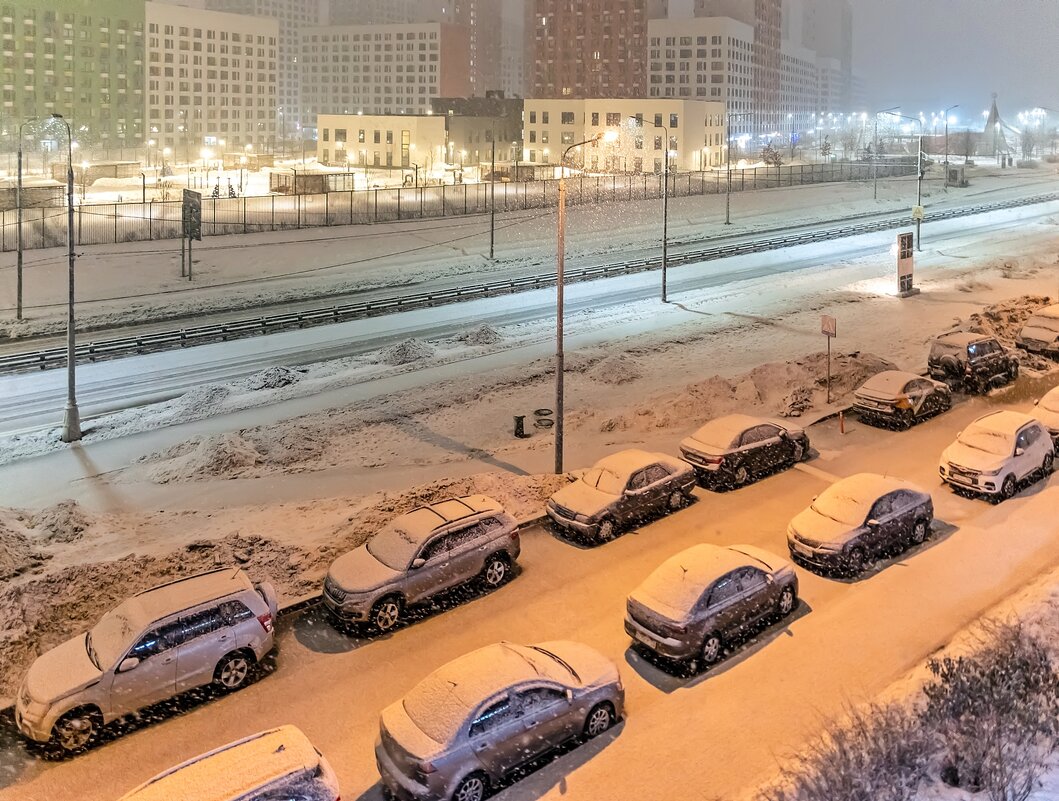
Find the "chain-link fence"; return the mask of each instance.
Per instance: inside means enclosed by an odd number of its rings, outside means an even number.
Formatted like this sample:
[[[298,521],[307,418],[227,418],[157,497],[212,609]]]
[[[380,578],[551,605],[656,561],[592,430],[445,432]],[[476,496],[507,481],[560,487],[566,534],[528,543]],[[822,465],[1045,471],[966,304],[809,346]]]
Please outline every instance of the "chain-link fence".
[[[497,212],[547,208],[557,204],[559,180],[483,183],[321,192],[316,194],[202,198],[202,234],[206,236],[480,214],[490,211],[490,192],[494,189]],[[87,204],[75,208],[74,231],[76,244],[100,244],[178,238],[181,233],[181,201],[166,201]],[[829,182],[869,180],[874,176],[871,163],[841,163],[761,167],[732,171],[732,192]],[[664,192],[662,175],[579,175],[567,179],[567,204],[604,203],[660,198]],[[67,210],[63,206],[23,208],[23,248],[28,249],[60,246],[66,243]],[[670,197],[725,193],[728,174],[723,170],[670,174]],[[0,250],[16,250],[17,209],[3,211]],[[915,165],[878,165],[878,178],[915,175]]]

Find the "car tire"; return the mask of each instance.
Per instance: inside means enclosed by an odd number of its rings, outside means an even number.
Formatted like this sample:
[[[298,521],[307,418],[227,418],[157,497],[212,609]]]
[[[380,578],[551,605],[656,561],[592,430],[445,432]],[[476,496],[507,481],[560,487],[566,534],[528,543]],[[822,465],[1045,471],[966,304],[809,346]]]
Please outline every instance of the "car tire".
[[[397,627],[404,617],[404,605],[402,599],[397,596],[387,596],[376,602],[372,607],[370,621],[375,631],[379,633],[388,633]]]
[[[794,441],[791,452],[791,458],[793,465],[802,461],[807,457],[808,450],[803,443]]]
[[[1001,486],[999,497],[1000,500],[1007,500],[1013,497],[1017,491],[1017,483],[1014,474],[1008,474],[1005,478]]]
[[[1012,360],[1010,371],[1010,378],[1012,383],[1018,379],[1020,366],[1018,361]]]
[[[72,754],[82,752],[91,745],[97,737],[103,726],[103,720],[99,711],[89,707],[69,711],[60,717],[53,727],[51,744],[65,754]]]
[[[784,618],[790,615],[796,607],[798,602],[796,594],[793,587],[788,586],[783,588],[777,602],[777,606],[776,610],[778,618]]]
[[[854,576],[860,575],[864,570],[866,565],[867,559],[865,551],[862,547],[858,546],[851,549],[845,560],[845,565],[847,574]]]
[[[487,779],[484,774],[476,772],[469,775],[460,781],[455,790],[452,797],[452,801],[481,801],[485,798],[488,784]]]
[[[1053,472],[1054,466],[1054,455],[1051,453],[1047,453],[1042,462],[1041,472],[1042,478],[1046,479]]]
[[[490,556],[486,561],[481,574],[481,582],[486,589],[490,590],[498,588],[508,580],[510,576],[511,568],[509,561],[504,555],[497,553]]]
[[[909,534],[909,540],[912,546],[917,546],[923,543],[926,539],[929,533],[929,524],[927,520],[923,518],[919,518],[914,522]]]
[[[682,509],[688,502],[688,497],[683,491],[677,490],[669,494],[668,503],[668,511],[673,512]]]
[[[216,666],[214,674],[214,683],[222,692],[233,692],[245,686],[250,681],[254,663],[253,657],[247,651],[233,651],[221,659]]]
[[[598,541],[602,542],[606,542],[614,538],[617,532],[617,528],[613,520],[609,518],[605,518],[600,522],[597,534]]]
[[[901,409],[898,415],[898,423],[900,427],[906,430],[911,429],[915,423],[915,412],[911,409]]]
[[[708,667],[718,662],[723,654],[723,642],[719,634],[709,633],[704,639],[700,652],[700,662],[703,667]]]
[[[586,739],[592,739],[602,734],[615,724],[615,714],[612,705],[607,702],[602,702],[595,705],[588,714],[583,725],[583,733]]]
[[[750,470],[744,465],[740,464],[731,472],[733,487],[740,487],[746,485],[750,480]]]

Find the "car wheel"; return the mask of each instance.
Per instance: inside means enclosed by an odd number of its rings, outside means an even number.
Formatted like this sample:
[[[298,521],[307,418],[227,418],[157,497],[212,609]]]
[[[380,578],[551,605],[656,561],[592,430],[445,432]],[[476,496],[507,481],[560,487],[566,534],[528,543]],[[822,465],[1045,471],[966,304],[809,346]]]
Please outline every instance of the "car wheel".
[[[846,564],[847,572],[851,575],[858,575],[863,572],[866,562],[866,555],[864,549],[860,547],[855,547],[849,553],[846,558]]]
[[[711,633],[706,636],[703,643],[700,654],[701,661],[704,666],[708,666],[717,662],[720,658],[723,652],[723,644],[719,635]]]
[[[606,518],[600,523],[597,535],[597,539],[602,542],[612,540],[616,533],[616,527],[612,519]]]
[[[505,557],[499,554],[493,554],[486,562],[481,575],[482,583],[489,589],[493,589],[502,585],[509,578],[510,568],[509,563]]]
[[[688,501],[688,497],[681,491],[678,490],[671,493],[668,500],[668,507],[670,511],[676,511],[684,507]]]
[[[1018,361],[1013,360],[1011,364],[1010,373],[1011,381],[1013,382],[1018,379],[1020,366]]]
[[[457,787],[452,797],[453,801],[481,801],[485,798],[486,790],[486,781],[484,776],[479,773],[474,773],[464,778]]]
[[[782,590],[777,603],[777,612],[780,617],[787,617],[793,610],[797,603],[796,595],[792,587],[788,586]]]
[[[1010,474],[1004,478],[1001,488],[1000,495],[1002,500],[1006,500],[1011,498],[1016,494],[1017,488],[1017,484],[1014,475]]]
[[[746,484],[750,478],[750,473],[746,466],[741,464],[732,472],[733,486],[740,487]]]
[[[914,524],[910,532],[910,540],[912,545],[920,545],[925,541],[928,531],[928,524],[926,520],[922,519],[917,519]]]
[[[596,705],[591,709],[584,723],[583,730],[585,737],[590,739],[598,736],[607,730],[614,724],[615,720],[614,710],[609,703],[604,702]]]
[[[899,426],[907,430],[913,426],[915,422],[915,412],[911,409],[902,409],[899,413],[898,420]]]
[[[66,753],[77,753],[88,747],[99,733],[103,722],[99,712],[92,709],[82,709],[69,711],[57,721],[52,730],[52,743]]]
[[[381,599],[373,606],[371,616],[371,623],[378,632],[385,633],[394,629],[401,621],[403,614],[403,604],[400,598],[393,596]]]
[[[229,692],[237,690],[246,684],[250,676],[253,664],[252,660],[245,652],[237,651],[227,655],[217,664],[214,675],[214,682],[222,691]]]
[[[1051,452],[1045,455],[1043,460],[1041,469],[1042,477],[1046,478],[1052,473],[1054,465],[1054,456]]]
[[[794,442],[791,453],[791,458],[793,463],[801,462],[806,456],[806,447],[800,442]]]

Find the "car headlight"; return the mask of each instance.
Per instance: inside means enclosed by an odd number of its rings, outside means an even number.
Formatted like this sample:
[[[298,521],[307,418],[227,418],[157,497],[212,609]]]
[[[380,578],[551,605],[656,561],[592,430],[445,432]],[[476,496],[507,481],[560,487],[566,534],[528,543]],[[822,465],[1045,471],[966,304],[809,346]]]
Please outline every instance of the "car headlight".
[[[992,470],[984,470],[980,471],[980,474],[986,476],[996,476],[1003,468],[1002,466]]]
[[[843,547],[841,544],[824,542],[817,546],[817,550],[833,553],[837,553],[842,551]]]

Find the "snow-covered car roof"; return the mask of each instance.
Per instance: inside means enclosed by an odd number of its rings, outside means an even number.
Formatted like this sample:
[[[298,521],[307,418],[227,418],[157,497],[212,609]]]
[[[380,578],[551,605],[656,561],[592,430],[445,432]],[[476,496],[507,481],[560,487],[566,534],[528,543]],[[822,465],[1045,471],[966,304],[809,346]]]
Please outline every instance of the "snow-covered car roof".
[[[483,702],[501,691],[521,682],[537,678],[546,678],[567,685],[571,684],[571,675],[563,670],[559,663],[530,647],[507,642],[501,642],[480,648],[457,658],[437,669],[417,684],[401,701],[408,716],[425,734],[438,743],[449,743],[471,712]]]
[[[692,434],[691,438],[703,444],[719,449],[729,449],[738,437],[749,428],[766,423],[780,425],[772,421],[744,414],[737,413],[716,418],[703,425]]]
[[[964,431],[975,428],[1006,435],[1013,436],[1023,426],[1035,420],[1032,416],[1020,412],[1009,410],[999,410],[985,415],[972,422]]]
[[[995,339],[992,335],[963,331],[955,331],[937,336],[934,342],[948,345],[963,346],[985,339]]]
[[[651,464],[660,462],[671,466],[686,467],[691,468],[679,460],[666,454],[650,452],[638,449],[627,449],[610,455],[599,460],[593,467],[607,470],[623,479]]]
[[[395,519],[390,525],[406,533],[419,542],[428,538],[435,530],[451,522],[477,514],[488,512],[502,512],[503,508],[497,501],[485,495],[473,495],[447,499],[414,509]]]
[[[761,561],[749,546],[734,545],[727,547],[700,543],[669,558],[647,577],[631,594],[634,599],[652,608],[659,604],[666,608],[659,610],[676,619],[680,619],[689,613],[707,586],[723,575],[737,568],[749,565],[772,572],[771,563]],[[777,556],[774,563],[785,562]]]
[[[904,388],[909,381],[919,379],[923,377],[910,372],[894,370],[889,370],[878,373],[867,380],[857,391],[866,390],[874,393],[891,395],[895,396],[903,392]]]
[[[1059,386],[1056,386],[1044,395],[1039,401],[1039,406],[1045,409],[1046,411],[1059,412]]]
[[[868,473],[860,473],[837,481],[821,493],[813,502],[812,507],[820,513],[835,520],[852,525],[857,525],[863,522],[875,501],[882,496],[895,490],[902,489],[924,494],[920,488],[910,482],[894,477]]]
[[[244,738],[187,761],[160,774],[122,797],[121,801],[174,801],[178,799],[194,799],[198,801],[227,801],[244,798],[247,794],[299,772],[314,771],[322,759],[304,733],[292,725],[286,725]]]
[[[120,611],[131,624],[147,625],[165,616],[232,593],[241,590],[254,588],[248,577],[240,567],[219,569],[183,578],[140,592],[116,607],[115,612]]]

